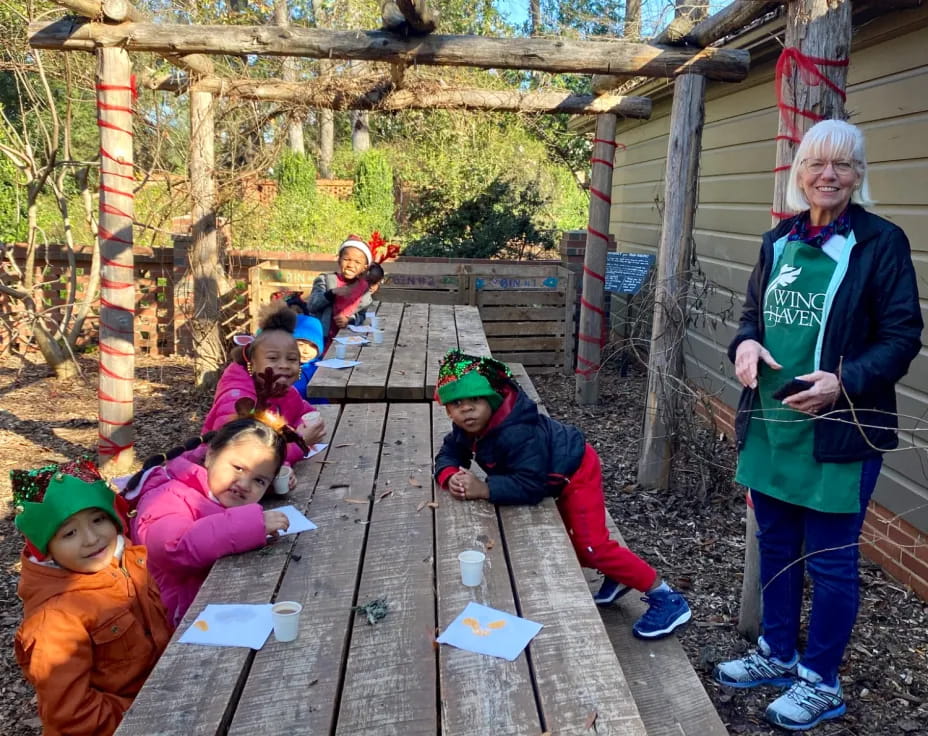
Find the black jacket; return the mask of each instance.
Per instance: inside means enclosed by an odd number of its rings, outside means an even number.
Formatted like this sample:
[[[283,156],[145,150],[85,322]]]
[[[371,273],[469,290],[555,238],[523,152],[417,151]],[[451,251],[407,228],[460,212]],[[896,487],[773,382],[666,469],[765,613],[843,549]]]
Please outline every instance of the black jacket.
[[[450,467],[468,467],[474,459],[486,473],[491,502],[499,504],[537,504],[547,497],[557,497],[571,475],[576,472],[582,461],[586,445],[583,434],[575,427],[563,424],[539,412],[535,403],[516,385],[512,384],[506,391],[503,404],[494,412],[488,425],[480,437],[473,438],[455,425],[446,437],[435,461],[435,478],[439,479],[443,470]]]
[[[895,384],[905,373],[920,349],[923,324],[919,305],[917,283],[906,235],[897,225],[851,204],[851,230],[857,242],[850,254],[847,272],[834,297],[825,329],[819,369],[837,374],[843,389],[828,420],[815,422],[814,457],[818,462],[848,462],[861,460],[897,446]],[[789,232],[796,218],[786,220],[764,235],[759,258],[750,278],[739,329],[727,352],[733,363],[738,345],[746,339],[764,341],[763,296],[772,269],[773,243]],[[743,447],[756,390],[743,389],[736,418],[736,434],[739,450]]]

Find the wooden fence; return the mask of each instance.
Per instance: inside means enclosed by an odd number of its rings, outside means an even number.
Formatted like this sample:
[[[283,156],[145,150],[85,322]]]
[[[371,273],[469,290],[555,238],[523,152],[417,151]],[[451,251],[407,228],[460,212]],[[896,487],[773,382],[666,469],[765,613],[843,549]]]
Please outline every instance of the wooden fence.
[[[385,265],[386,277],[378,295],[381,301],[444,304],[464,304],[478,306],[491,351],[501,361],[522,363],[528,372],[536,374],[573,370],[574,352],[574,322],[576,298],[576,275],[556,261],[506,261],[455,259],[419,259],[401,258]],[[320,273],[334,270],[335,260],[278,260],[263,262],[249,269],[249,301],[254,325],[258,309],[280,291],[300,291],[308,295],[314,278]]]

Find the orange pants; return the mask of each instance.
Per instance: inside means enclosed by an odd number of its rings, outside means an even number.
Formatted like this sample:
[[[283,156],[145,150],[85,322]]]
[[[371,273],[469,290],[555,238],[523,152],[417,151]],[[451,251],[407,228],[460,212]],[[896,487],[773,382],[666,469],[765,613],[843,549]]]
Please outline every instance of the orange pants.
[[[558,498],[556,502],[580,564],[585,567],[596,569],[612,580],[646,593],[658,580],[657,571],[629,549],[610,538],[606,524],[601,465],[598,455],[588,442],[582,462]]]

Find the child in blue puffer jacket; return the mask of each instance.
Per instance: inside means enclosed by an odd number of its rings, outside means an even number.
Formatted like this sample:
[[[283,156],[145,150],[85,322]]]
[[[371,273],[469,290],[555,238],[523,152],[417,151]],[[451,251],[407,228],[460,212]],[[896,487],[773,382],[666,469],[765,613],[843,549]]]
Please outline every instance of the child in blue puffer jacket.
[[[435,479],[458,500],[485,499],[497,504],[537,504],[547,497],[554,497],[581,566],[599,569],[606,577],[601,590],[593,597],[598,604],[610,604],[632,588],[643,592],[649,608],[633,626],[633,635],[647,640],[668,636],[692,617],[684,596],[670,588],[648,563],[610,537],[605,521],[605,508],[599,456],[577,428],[558,422],[539,412],[537,406],[512,379],[508,366],[491,358],[470,356],[452,349],[441,362],[436,388],[436,399],[445,407],[453,426],[435,460]],[[468,469],[472,459],[487,473],[486,483]]]
[[[298,313],[294,334],[300,354],[300,376],[293,385],[303,398],[312,401],[311,397],[307,395],[309,382],[316,370],[316,364],[323,354],[323,330],[321,322],[318,318]]]

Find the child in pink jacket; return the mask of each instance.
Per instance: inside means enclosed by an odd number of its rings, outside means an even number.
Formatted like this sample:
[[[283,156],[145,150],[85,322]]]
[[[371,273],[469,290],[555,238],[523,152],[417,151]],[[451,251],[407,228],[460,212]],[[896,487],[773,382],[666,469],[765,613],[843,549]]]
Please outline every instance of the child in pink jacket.
[[[176,627],[192,602],[215,561],[224,556],[263,547],[268,537],[288,528],[288,519],[282,512],[262,509],[258,502],[272,484],[286,454],[286,441],[275,429],[257,418],[241,418],[225,424],[219,431],[196,440],[194,445],[150,458],[126,484],[125,497],[136,504],[136,513],[131,522],[132,539],[149,548],[148,568],[158,584],[168,616]],[[204,454],[201,439],[209,443]]]
[[[201,431],[205,433],[218,429],[238,416],[235,405],[240,399],[249,398],[257,402],[256,377],[263,376],[269,367],[278,380],[276,395],[264,400],[267,409],[281,415],[301,436],[310,448],[325,436],[325,426],[323,421],[303,422],[303,415],[317,411],[293,386],[300,376],[300,354],[294,335],[297,315],[282,301],[267,306],[260,322],[260,330],[252,342],[232,351],[232,361],[225,370],[216,387],[213,404],[205,420]],[[292,465],[303,458],[303,451],[296,444],[289,446],[285,460],[287,465]]]

